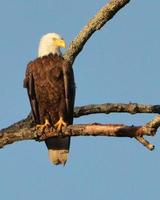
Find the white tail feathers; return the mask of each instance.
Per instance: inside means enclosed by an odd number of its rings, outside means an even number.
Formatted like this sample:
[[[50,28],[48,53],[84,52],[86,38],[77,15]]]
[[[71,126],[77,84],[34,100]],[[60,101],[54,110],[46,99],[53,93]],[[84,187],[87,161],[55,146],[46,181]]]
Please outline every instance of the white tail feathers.
[[[64,149],[65,150],[57,150],[49,149],[48,151],[49,159],[51,162],[52,163],[56,165],[63,164],[61,165],[65,165],[65,164],[67,160],[69,151]]]
[[[65,165],[66,162],[68,157],[69,151],[70,141],[70,137],[63,137],[65,138],[59,137],[51,137],[46,140],[45,141],[46,144],[48,149],[49,158],[52,164],[58,165],[60,164]]]

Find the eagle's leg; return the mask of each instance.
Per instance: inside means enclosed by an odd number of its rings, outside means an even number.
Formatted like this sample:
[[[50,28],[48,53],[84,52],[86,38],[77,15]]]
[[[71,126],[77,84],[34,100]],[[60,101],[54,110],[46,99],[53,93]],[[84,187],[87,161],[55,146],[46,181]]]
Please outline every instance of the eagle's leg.
[[[65,127],[68,125],[66,124],[68,123],[64,122],[63,117],[60,117],[59,119],[54,125],[58,132],[61,131],[63,125]]]
[[[45,123],[44,124],[40,124],[36,125],[36,127],[37,131],[39,128],[41,132],[43,132],[45,128],[49,127],[50,126],[51,126],[49,121],[46,117],[45,119]]]

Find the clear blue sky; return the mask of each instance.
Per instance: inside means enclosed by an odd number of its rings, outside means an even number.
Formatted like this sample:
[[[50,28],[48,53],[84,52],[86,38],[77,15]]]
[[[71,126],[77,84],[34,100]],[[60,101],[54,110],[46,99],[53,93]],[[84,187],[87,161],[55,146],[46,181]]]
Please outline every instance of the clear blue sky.
[[[69,160],[65,167],[59,167],[53,166],[49,163],[47,155],[47,150],[44,144],[32,141],[15,143],[6,147],[0,151],[0,193],[1,199],[10,200],[34,200],[55,199],[64,200],[68,199],[73,200],[80,200],[85,199],[89,200],[106,199],[113,200],[122,199],[120,200],[151,199],[158,200],[160,195],[159,183],[160,177],[160,139],[158,130],[157,136],[153,138],[149,138],[151,142],[156,145],[156,150],[151,153],[133,139],[124,138],[88,137],[78,137],[72,139]],[[83,105],[92,103],[119,102],[125,103],[132,102],[152,104],[160,104],[160,91],[159,87],[160,79],[160,61],[159,57],[160,51],[160,28],[159,24],[160,16],[160,1],[134,0],[124,8],[101,30],[92,37],[74,63],[75,76],[77,88],[76,105]],[[42,35],[48,32],[58,32],[65,38],[68,45],[86,23],[106,1],[105,0],[93,1],[78,1],[70,0],[66,1],[44,0],[1,0],[0,15],[0,22],[1,26],[0,37],[0,89],[1,93],[0,102],[0,128],[5,127],[21,119],[26,117],[30,110],[28,99],[25,91],[22,86],[26,66],[29,61],[37,56],[37,49],[39,40]],[[87,123],[91,122],[112,123],[124,123],[130,125],[134,124],[137,125],[144,124],[154,116],[143,114],[139,115],[119,114],[111,114],[109,115],[94,115],[80,118],[75,120],[75,123]]]

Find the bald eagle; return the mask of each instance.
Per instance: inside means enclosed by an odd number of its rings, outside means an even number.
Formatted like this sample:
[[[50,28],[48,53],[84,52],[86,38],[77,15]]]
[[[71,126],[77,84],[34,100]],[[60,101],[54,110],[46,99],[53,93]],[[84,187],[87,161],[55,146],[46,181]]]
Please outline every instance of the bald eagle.
[[[74,76],[73,72],[72,67],[68,61],[64,59],[60,50],[60,46],[65,48],[65,42],[61,36],[55,33],[48,33],[41,38],[39,45],[38,54],[38,58],[30,62],[27,66],[26,73],[24,81],[24,86],[27,90],[31,107],[34,120],[36,124],[36,128],[41,130],[43,132],[46,127],[51,126],[55,127],[60,134],[62,126],[66,126],[73,123],[73,113],[75,93],[75,89]],[[56,165],[61,164],[65,164],[68,156],[70,144],[70,137],[64,137],[61,136],[57,137],[53,137],[46,139],[45,143],[48,149],[49,158],[52,163]]]

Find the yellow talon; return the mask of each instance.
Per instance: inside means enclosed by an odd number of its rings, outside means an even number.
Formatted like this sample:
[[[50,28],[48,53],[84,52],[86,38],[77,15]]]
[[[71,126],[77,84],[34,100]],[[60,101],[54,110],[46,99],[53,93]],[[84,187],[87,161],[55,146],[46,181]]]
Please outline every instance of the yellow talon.
[[[39,130],[43,132],[45,128],[49,127],[50,125],[49,121],[46,117],[45,122],[44,124],[40,124],[36,125],[36,129],[38,129],[36,130],[41,129]]]
[[[57,121],[55,125],[54,125],[57,130],[57,131],[61,131],[63,125],[65,128],[67,126],[67,122],[66,124],[61,116],[59,120],[58,121],[58,123]]]

